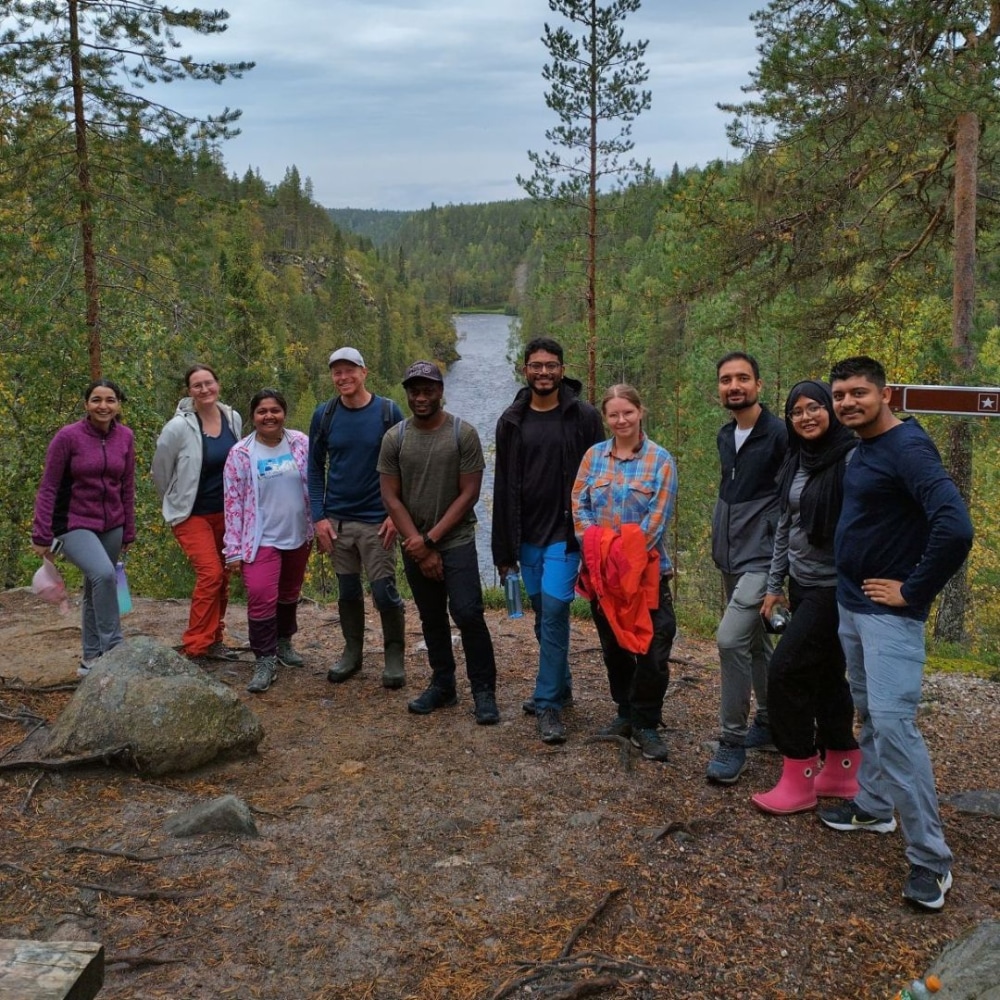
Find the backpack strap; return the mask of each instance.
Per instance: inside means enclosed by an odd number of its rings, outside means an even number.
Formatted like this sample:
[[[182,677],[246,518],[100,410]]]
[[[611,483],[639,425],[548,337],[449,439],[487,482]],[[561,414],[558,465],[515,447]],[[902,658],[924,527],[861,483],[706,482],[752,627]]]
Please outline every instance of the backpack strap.
[[[329,435],[335,411],[340,402],[339,394],[333,397],[328,401],[321,419],[319,434],[319,439],[325,451],[327,447]]]

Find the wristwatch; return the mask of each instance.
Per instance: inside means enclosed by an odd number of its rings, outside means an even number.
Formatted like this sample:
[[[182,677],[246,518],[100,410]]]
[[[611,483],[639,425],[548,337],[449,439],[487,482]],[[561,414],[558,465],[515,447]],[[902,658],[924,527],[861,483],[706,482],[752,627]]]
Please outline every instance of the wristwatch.
[[[421,535],[423,542],[427,548],[432,550],[436,548],[436,544],[426,532]]]

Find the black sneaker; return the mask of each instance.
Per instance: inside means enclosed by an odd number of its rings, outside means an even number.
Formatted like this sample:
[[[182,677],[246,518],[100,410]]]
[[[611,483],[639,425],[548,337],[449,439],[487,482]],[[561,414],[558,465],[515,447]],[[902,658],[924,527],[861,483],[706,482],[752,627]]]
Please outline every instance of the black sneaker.
[[[558,709],[546,708],[536,715],[539,736],[542,742],[548,744],[560,744],[566,742],[566,731]]]
[[[617,737],[628,739],[632,736],[632,727],[629,719],[617,715],[610,723],[597,731],[596,735],[603,737]]]
[[[455,690],[447,691],[432,685],[421,694],[407,704],[409,712],[422,715],[429,714],[440,708],[453,706],[457,704],[457,698]]]
[[[822,822],[831,829],[850,832],[862,830],[883,834],[892,833],[896,828],[897,824],[894,816],[883,818],[876,817],[861,810],[854,801],[850,800],[833,807],[816,810],[817,814]]]
[[[638,748],[645,759],[664,762],[668,759],[669,755],[668,749],[655,728],[643,728],[641,729],[632,729],[631,740],[632,745]]]
[[[475,720],[478,725],[495,725],[501,720],[493,691],[485,690],[484,691],[474,692],[473,696],[475,705],[474,710]]]
[[[950,871],[940,874],[924,866],[911,864],[910,872],[904,885],[902,896],[906,899],[924,908],[937,911],[943,907],[947,891],[951,888],[953,881]]]

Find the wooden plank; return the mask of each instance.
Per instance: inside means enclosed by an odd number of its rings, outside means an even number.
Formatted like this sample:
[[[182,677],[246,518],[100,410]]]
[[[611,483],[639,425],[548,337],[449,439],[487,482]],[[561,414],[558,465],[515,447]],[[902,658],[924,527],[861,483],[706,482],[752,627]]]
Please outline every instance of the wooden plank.
[[[104,984],[104,947],[98,943],[69,941],[48,941],[0,939],[0,1000],[93,1000]]]

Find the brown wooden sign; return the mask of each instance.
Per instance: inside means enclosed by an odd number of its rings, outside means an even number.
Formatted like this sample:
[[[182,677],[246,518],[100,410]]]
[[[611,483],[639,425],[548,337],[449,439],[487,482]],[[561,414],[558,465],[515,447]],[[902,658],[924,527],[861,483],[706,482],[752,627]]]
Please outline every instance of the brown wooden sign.
[[[971,416],[1000,416],[1000,387],[929,386],[915,385],[890,385],[891,392],[890,407],[894,410],[913,413],[944,414]]]

